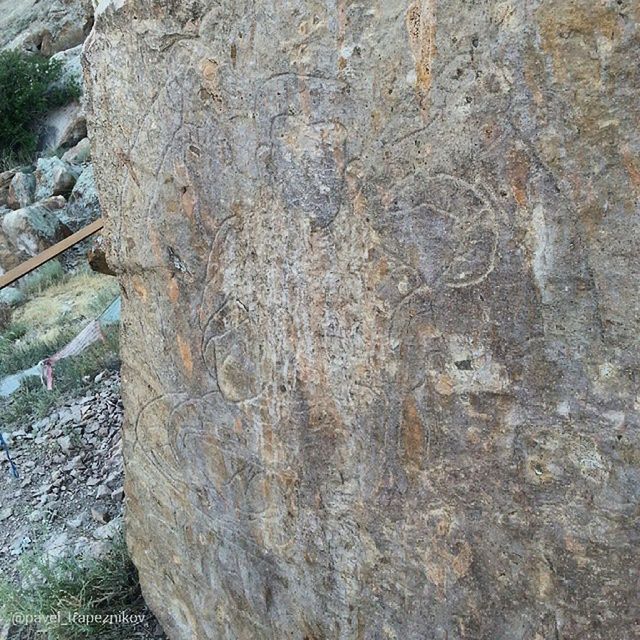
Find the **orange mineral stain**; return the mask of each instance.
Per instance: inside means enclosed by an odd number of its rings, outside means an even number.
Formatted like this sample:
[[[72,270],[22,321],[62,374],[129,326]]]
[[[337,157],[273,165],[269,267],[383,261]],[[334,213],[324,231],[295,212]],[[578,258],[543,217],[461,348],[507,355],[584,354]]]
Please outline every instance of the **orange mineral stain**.
[[[426,105],[433,78],[433,61],[437,53],[436,44],[436,0],[416,0],[409,9],[406,15],[406,24],[409,40],[415,63],[416,79],[416,88],[420,98],[421,109],[426,110]]]
[[[187,341],[179,334],[177,336],[177,342],[183,364],[185,370],[190,377],[193,371],[193,360],[191,350],[189,345]]]

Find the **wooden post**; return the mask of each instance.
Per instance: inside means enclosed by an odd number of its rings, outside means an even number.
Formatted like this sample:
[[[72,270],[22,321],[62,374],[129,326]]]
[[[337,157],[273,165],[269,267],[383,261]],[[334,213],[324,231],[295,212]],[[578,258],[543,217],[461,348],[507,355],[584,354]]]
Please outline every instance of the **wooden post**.
[[[40,253],[0,276],[0,290],[54,258],[66,250],[102,229],[104,225],[104,218],[99,218],[90,224]]]

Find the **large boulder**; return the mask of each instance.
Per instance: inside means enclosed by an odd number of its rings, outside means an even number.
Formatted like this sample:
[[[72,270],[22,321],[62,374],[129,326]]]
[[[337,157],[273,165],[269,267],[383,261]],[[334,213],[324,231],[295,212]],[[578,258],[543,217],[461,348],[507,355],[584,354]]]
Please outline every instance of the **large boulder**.
[[[122,340],[128,542],[148,600],[172,639],[459,640],[631,639],[637,635],[640,344],[640,133],[639,16],[632,3],[585,0],[495,1],[382,0],[371,2],[104,0],[85,50],[90,130],[96,176],[110,240],[110,261],[119,273],[123,294]]]
[[[87,163],[91,158],[91,149],[89,139],[85,137],[63,154],[61,158],[63,161],[73,165],[81,165]]]
[[[93,167],[88,164],[84,169],[77,180],[69,197],[67,206],[61,218],[66,225],[75,232],[90,222],[100,217],[100,205],[96,189],[94,175]]]
[[[60,220],[60,210],[67,204],[63,197],[57,196],[42,201],[34,205],[5,213],[1,219],[1,230],[15,252],[21,252],[29,256],[35,256],[46,248],[68,236],[71,232]],[[6,269],[6,265],[1,265]]]
[[[18,171],[13,177],[8,190],[7,205],[13,209],[23,208],[33,203],[35,192],[36,181],[35,176],[32,172],[22,172]]]
[[[56,150],[60,148],[68,149],[76,144],[87,135],[86,118],[81,103],[75,101],[50,111],[45,117],[40,127],[38,146],[39,150]]]
[[[70,165],[59,158],[54,156],[38,158],[35,172],[36,186],[35,197],[37,201],[53,196],[70,194],[75,184],[78,177],[79,169]]]
[[[72,48],[62,51],[51,56],[51,60],[61,63],[61,74],[54,86],[60,88],[73,84],[82,87],[83,82],[83,78],[81,60],[83,46],[80,44]]]
[[[90,30],[93,23],[93,0],[48,0],[44,2],[37,0],[0,0],[0,48],[20,48],[48,56],[75,47],[83,42]]]
[[[17,266],[29,257],[29,255],[23,251],[15,247],[2,228],[2,220],[6,214],[10,212],[10,210],[0,208],[0,274],[2,274]]]

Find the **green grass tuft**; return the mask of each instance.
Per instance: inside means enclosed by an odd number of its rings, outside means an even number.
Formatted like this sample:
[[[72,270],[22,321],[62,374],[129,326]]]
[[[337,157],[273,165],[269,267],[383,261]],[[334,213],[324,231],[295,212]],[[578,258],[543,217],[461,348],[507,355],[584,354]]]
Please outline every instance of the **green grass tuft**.
[[[49,414],[67,395],[91,384],[94,377],[101,371],[108,369],[117,369],[119,365],[119,333],[117,327],[110,327],[105,333],[105,340],[94,344],[85,351],[77,356],[62,360],[54,366],[54,387],[52,391],[47,391],[36,377],[26,380],[20,389],[6,399],[0,399],[0,406],[2,410],[2,429],[12,430],[38,420]],[[29,362],[30,367],[41,359],[54,353],[54,344],[46,348],[41,342],[30,346],[28,359],[23,352],[19,355],[13,354],[13,364]],[[61,340],[60,348],[67,340]]]
[[[28,296],[32,296],[40,294],[49,287],[54,284],[60,282],[66,277],[61,263],[56,259],[46,263],[28,275],[23,277],[21,284],[21,289],[24,294]]]
[[[149,637],[148,628],[153,620],[145,605],[140,588],[136,569],[130,559],[124,542],[121,537],[106,555],[96,560],[62,559],[51,565],[34,555],[28,555],[21,562],[19,584],[5,579],[0,579],[0,619],[6,623],[25,622],[13,626],[11,637],[17,640],[84,640],[93,638],[98,640],[125,640]],[[122,612],[147,621],[137,625],[130,623],[118,624],[114,618]],[[108,616],[108,623],[101,622]]]

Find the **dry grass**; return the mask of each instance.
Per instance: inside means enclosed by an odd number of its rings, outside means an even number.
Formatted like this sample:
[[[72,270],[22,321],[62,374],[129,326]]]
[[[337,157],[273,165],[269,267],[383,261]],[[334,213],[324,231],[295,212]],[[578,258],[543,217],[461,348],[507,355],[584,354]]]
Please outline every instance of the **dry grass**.
[[[12,323],[28,328],[20,343],[26,345],[34,341],[53,343],[57,342],[60,336],[75,328],[80,330],[85,323],[102,310],[98,308],[104,300],[108,304],[118,293],[118,285],[113,277],[89,272],[67,277],[45,289],[38,295],[13,312]]]
[[[36,556],[26,556],[20,565],[21,585],[0,578],[0,620],[12,625],[12,637],[18,640],[85,640],[91,638],[103,640],[122,640],[145,639],[152,637],[150,630],[155,626],[154,618],[146,608],[140,589],[136,570],[129,558],[124,541],[120,538],[107,555],[93,561],[85,562],[74,559],[65,559],[51,565]],[[126,614],[129,618],[124,623],[122,614]]]

